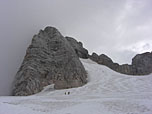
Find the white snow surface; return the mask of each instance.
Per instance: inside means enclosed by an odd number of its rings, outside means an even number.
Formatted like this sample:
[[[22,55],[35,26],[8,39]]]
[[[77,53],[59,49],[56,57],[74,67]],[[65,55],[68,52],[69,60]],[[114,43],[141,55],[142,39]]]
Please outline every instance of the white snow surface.
[[[99,65],[92,61],[88,59],[81,59],[82,62],[88,74],[88,83],[82,87],[69,89],[59,90],[52,90],[52,85],[45,88],[42,92],[35,95],[25,97],[5,96],[0,96],[0,114],[152,114],[152,74],[144,76],[133,76],[121,74],[111,70],[105,66]],[[70,94],[65,95],[65,91],[66,93],[70,92]]]

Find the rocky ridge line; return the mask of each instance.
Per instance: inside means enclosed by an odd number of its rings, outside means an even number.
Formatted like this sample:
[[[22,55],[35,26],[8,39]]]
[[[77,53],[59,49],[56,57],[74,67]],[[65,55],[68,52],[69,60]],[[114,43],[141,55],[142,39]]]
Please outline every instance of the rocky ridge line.
[[[67,37],[69,42],[71,42],[69,43],[73,45],[72,46],[75,50],[78,56],[78,57],[86,59],[88,59],[88,58],[94,61],[99,64],[104,65],[110,68],[115,71],[123,74],[132,75],[147,75],[151,73],[152,73],[152,52],[146,52],[141,54],[137,54],[132,60],[132,64],[128,65],[130,64],[125,64],[119,65],[118,63],[114,63],[111,58],[104,54],[99,55],[95,53],[92,53],[92,55],[89,55],[87,49],[84,48],[82,43],[81,42],[77,42],[74,38],[68,37]]]
[[[82,43],[81,42],[77,42],[74,38],[68,37],[67,37],[69,42],[71,42],[69,43],[73,45],[72,46],[75,50],[78,56],[78,57],[86,59],[88,59],[88,58],[94,61],[99,64],[104,65],[110,68],[115,71],[123,74],[132,75],[147,75],[151,73],[152,73],[152,52],[146,52],[141,54],[137,54],[132,60],[132,64],[128,65],[130,64],[125,64],[119,65],[118,63],[114,63],[111,58],[104,54],[99,55],[95,53],[92,53],[92,55],[89,55],[87,49],[84,48]]]
[[[98,63],[99,64],[104,65],[108,67],[117,72],[130,75],[147,75],[151,73],[152,73],[152,51],[151,53],[149,52],[145,52],[147,53],[138,54],[132,59],[132,63],[131,65],[127,64],[119,65],[118,63],[114,63],[112,60],[112,59],[105,55],[104,54],[98,55],[95,53],[92,54],[89,58],[94,61]]]

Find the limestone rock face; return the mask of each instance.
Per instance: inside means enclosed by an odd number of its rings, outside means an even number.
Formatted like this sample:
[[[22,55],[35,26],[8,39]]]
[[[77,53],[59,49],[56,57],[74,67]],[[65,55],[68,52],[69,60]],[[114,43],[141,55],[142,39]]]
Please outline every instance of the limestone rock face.
[[[79,57],[85,59],[87,59],[89,57],[88,50],[84,48],[82,43],[81,42],[77,42],[74,38],[69,37],[65,37],[73,48],[74,48],[75,51],[78,56]]]
[[[115,71],[125,74],[132,75],[138,75],[134,72],[136,71],[132,65],[124,64],[123,65],[119,65],[116,69],[114,68]]]
[[[142,54],[137,54],[132,60],[132,64],[136,69],[136,73],[139,74],[147,74],[152,73],[152,52],[150,53],[151,52],[147,52]]]
[[[48,85],[50,84],[54,84],[54,88],[57,89],[63,89],[67,88],[78,87],[83,85],[87,83],[87,75],[85,70],[76,53],[75,54],[75,50],[71,45],[67,39],[67,38],[63,37],[57,29],[53,27],[47,27],[43,30],[41,30],[38,34],[33,37],[31,45],[27,48],[26,55],[20,68],[16,75],[16,77],[14,83],[13,95],[20,96],[31,95],[40,92],[43,88],[43,87]]]
[[[94,53],[90,56],[90,60],[91,59],[99,64],[101,64],[109,67],[112,68],[114,64],[112,60],[111,61],[111,57],[110,59],[107,55],[104,54],[98,55],[95,53]]]
[[[102,54],[99,56],[98,63],[101,64],[106,65],[110,67],[111,67],[111,66],[113,63],[114,62],[110,59],[112,58],[110,58],[104,54]]]
[[[99,59],[99,58],[98,54],[94,53],[91,53],[93,54],[89,56],[90,59],[98,63]]]

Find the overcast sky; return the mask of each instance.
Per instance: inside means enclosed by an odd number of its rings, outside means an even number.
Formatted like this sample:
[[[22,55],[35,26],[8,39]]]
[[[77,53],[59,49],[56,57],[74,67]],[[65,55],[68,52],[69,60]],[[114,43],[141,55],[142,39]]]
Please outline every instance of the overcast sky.
[[[0,95],[9,95],[12,82],[15,75],[22,62],[24,56],[27,48],[30,43],[32,38],[34,34],[37,34],[39,30],[47,26],[53,26],[57,28],[65,36],[69,36],[73,37],[82,42],[83,42],[84,46],[88,49],[90,54],[93,52],[100,54],[104,53],[111,57],[115,62],[121,63],[131,63],[131,58],[137,53],[139,53],[152,50],[152,0],[0,0],[0,60]]]

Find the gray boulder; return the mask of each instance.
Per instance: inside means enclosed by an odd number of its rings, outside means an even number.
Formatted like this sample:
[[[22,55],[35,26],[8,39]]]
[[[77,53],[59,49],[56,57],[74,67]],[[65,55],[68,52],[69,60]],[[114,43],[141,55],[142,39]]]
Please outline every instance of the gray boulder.
[[[53,27],[47,27],[43,30],[41,30],[38,34],[33,37],[31,45],[27,49],[25,57],[21,66],[19,70],[16,75],[14,83],[13,95],[19,96],[23,96],[30,95],[40,92],[43,88],[43,87],[48,85],[50,84],[54,84],[54,88],[57,89],[64,89],[82,86],[87,83],[87,76],[86,72],[75,51],[71,45],[67,40],[67,38],[63,37],[57,29]]]
[[[88,50],[84,48],[82,43],[81,42],[77,42],[74,38],[70,37],[65,37],[73,48],[74,48],[75,51],[78,56],[79,57],[85,59],[87,59],[89,57]]]

